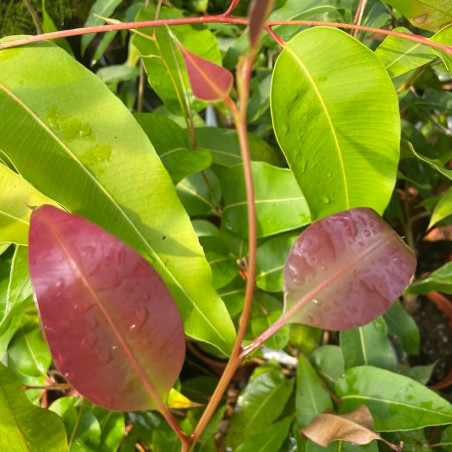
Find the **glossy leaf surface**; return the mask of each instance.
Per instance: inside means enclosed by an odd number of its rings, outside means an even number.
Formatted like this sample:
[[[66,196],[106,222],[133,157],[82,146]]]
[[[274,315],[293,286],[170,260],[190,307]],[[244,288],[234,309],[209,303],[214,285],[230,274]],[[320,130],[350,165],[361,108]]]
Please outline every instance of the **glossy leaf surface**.
[[[333,386],[344,371],[344,359],[341,348],[335,345],[325,345],[315,349],[312,353],[311,357],[313,366],[314,366],[318,373],[325,381],[329,387]]]
[[[28,244],[28,239],[29,219],[32,211],[31,208],[45,204],[55,204],[52,200],[42,194],[21,176],[4,165],[0,164],[0,242],[10,242],[23,245]]]
[[[371,414],[366,406],[362,406],[349,413],[341,415],[331,414],[326,413],[317,415],[312,422],[301,430],[304,435],[321,446],[326,447],[333,441],[344,440],[359,445],[367,444],[376,439],[380,439],[380,435],[373,431],[373,420]]]
[[[228,70],[220,66],[200,57],[184,48],[183,46],[178,46],[182,54],[190,81],[190,85],[194,96],[202,100],[209,101],[225,100],[228,96],[233,84],[233,76]]]
[[[366,325],[347,331],[341,331],[340,336],[340,344],[345,362],[345,369],[362,365],[371,365],[390,370],[395,371],[396,365],[394,351],[388,340],[388,330],[385,321],[381,316]]]
[[[148,259],[167,283],[177,303],[184,321],[186,334],[214,344],[226,354],[230,351],[235,335],[234,329],[224,305],[213,288],[210,269],[186,213],[180,203],[171,180],[147,137],[122,102],[93,74],[76,62],[60,48],[48,43],[0,51],[0,149],[10,158],[22,176],[40,191],[61,204],[71,212],[80,214],[114,234]]]
[[[231,419],[230,428],[228,434],[228,444],[232,447],[236,447],[242,442],[253,435],[263,431],[277,418],[283,410],[293,388],[293,380],[287,379],[281,371],[277,369],[272,370],[262,373],[251,380],[239,398],[237,408]]]
[[[111,410],[128,411],[157,408],[159,398],[165,402],[172,386],[178,377],[185,355],[185,341],[181,317],[168,289],[153,268],[132,249],[91,222],[49,206],[44,206],[33,213],[30,226],[29,257],[30,273],[37,299],[43,329],[55,363],[67,380],[86,398],[96,404]]]
[[[335,29],[316,27],[301,32],[288,42],[276,63],[273,75],[271,101],[274,130],[282,150],[304,194],[314,220],[336,212],[356,207],[368,206],[381,214],[388,204],[395,183],[399,156],[400,123],[397,97],[390,79],[378,58],[367,48],[344,32]]]
[[[452,11],[449,0],[383,0],[387,3],[394,7],[410,21],[415,26],[419,28],[432,31],[436,31],[452,21]]]
[[[330,397],[323,387],[317,374],[305,356],[300,355],[298,361],[295,405],[296,403],[296,422],[297,426],[301,427],[310,423],[315,416],[332,408],[332,402]]]
[[[419,353],[420,339],[420,333],[415,321],[406,311],[403,307],[400,301],[396,301],[393,305],[384,315],[385,320],[388,328],[388,332],[398,337],[402,349],[407,353],[411,355],[416,355]]]
[[[405,292],[407,293],[420,294],[427,294],[432,291],[438,291],[443,292],[448,294],[452,294],[452,262],[448,262],[448,263],[444,265],[430,274],[424,278],[420,280],[415,282],[409,286]]]
[[[395,36],[387,36],[375,52],[375,53],[381,60],[392,79],[411,70],[426,64],[435,59],[437,55],[432,48],[425,45]],[[395,32],[410,33],[409,30],[403,27],[394,28]]]
[[[336,392],[343,402],[341,409],[344,412],[350,411],[364,404],[370,409],[375,423],[375,431],[385,431],[410,430],[436,425],[445,425],[452,422],[452,405],[438,394],[419,383],[407,377],[371,366],[361,366],[346,370],[337,383]]]
[[[257,237],[264,237],[291,230],[310,223],[309,211],[302,193],[299,188],[291,171],[287,169],[275,167],[262,162],[252,162],[252,168],[255,191],[255,200],[257,220]],[[222,219],[222,224],[228,230],[244,237],[248,237],[247,206],[245,184],[243,177],[243,165],[237,165],[229,170],[221,180],[225,201]]]
[[[64,452],[69,451],[64,427],[60,419],[53,413],[32,405],[24,393],[21,383],[12,371],[0,364],[0,449],[5,451],[10,450],[37,452],[45,450],[51,452]]]
[[[0,298],[4,299],[5,303],[1,305],[0,336],[0,359],[4,357],[8,345],[11,339],[20,327],[25,310],[33,304],[32,295],[32,290],[28,268],[28,247],[18,246],[15,251],[13,256],[7,289],[3,298],[0,290]]]
[[[284,273],[285,309],[284,314],[288,322],[307,324],[325,329],[342,330],[353,328],[366,324],[385,312],[399,296],[412,277],[415,267],[415,258],[412,252],[389,226],[373,211],[367,208],[358,208],[336,214],[318,221],[306,229],[295,243],[288,256]]]

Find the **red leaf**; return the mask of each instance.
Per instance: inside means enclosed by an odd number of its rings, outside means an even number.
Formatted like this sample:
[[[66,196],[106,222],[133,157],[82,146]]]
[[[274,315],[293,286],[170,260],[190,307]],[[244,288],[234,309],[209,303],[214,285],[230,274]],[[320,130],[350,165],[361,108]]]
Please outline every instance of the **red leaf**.
[[[29,266],[44,332],[56,365],[73,387],[91,402],[111,410],[126,411],[160,408],[166,400],[170,390],[179,375],[185,354],[185,344],[182,320],[170,293],[156,271],[135,251],[93,223],[50,206],[42,206],[31,215],[29,243]]]
[[[249,15],[249,37],[251,48],[257,48],[260,40],[262,30],[264,26],[266,20],[272,9],[275,0],[255,0],[252,4],[250,8]]]
[[[284,270],[285,316],[288,322],[306,324],[324,329],[339,330],[351,329],[366,324],[385,312],[400,295],[409,282],[414,272],[416,263],[413,253],[387,224],[370,208],[357,208],[326,217],[308,227],[299,237],[290,251]]]
[[[202,100],[209,101],[226,100],[232,87],[233,77],[229,71],[222,67],[200,57],[187,50],[180,44],[178,44],[183,56],[189,78],[192,91],[194,96]]]

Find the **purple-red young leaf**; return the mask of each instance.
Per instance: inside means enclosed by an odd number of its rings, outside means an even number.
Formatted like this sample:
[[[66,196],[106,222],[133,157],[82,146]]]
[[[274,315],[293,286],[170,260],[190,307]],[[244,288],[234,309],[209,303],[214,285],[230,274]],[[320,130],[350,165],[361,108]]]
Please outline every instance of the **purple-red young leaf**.
[[[346,330],[366,324],[385,312],[395,301],[409,283],[415,270],[416,262],[414,255],[397,234],[382,219],[376,212],[368,208],[357,208],[326,217],[309,226],[300,236],[294,244],[286,261],[284,272],[284,284],[285,302],[284,315],[288,323],[301,323],[325,329],[336,330]]]
[[[256,49],[258,47],[262,31],[266,20],[273,8],[274,0],[255,0],[251,5],[249,12],[249,35],[250,45],[252,49]]]
[[[205,101],[212,101],[225,100],[228,96],[233,84],[233,76],[228,70],[196,55],[189,51],[180,44],[178,44],[182,54],[189,78],[192,91],[195,97]]]
[[[166,402],[170,390],[179,375],[185,355],[185,341],[182,320],[169,291],[156,271],[136,252],[118,239],[86,219],[64,212],[52,206],[44,206],[33,212],[30,224],[29,247],[29,268],[44,332],[56,366],[75,389],[90,401],[110,410],[125,411],[154,409]]]

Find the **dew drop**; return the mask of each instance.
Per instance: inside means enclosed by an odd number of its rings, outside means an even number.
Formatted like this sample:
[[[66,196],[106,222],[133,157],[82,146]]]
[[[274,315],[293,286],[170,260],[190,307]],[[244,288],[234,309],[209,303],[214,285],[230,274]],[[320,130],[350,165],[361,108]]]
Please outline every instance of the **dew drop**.
[[[365,236],[368,237],[371,235],[369,230],[365,230],[364,233]]]
[[[63,375],[66,380],[67,378],[67,380],[71,378],[72,376],[73,375],[69,372],[65,372]]]
[[[98,339],[96,334],[94,333],[90,333],[83,337],[80,343],[80,346],[85,349],[89,349],[95,345]]]
[[[111,347],[112,351],[116,351],[118,348],[118,346],[116,345],[114,345]]]
[[[138,332],[143,325],[146,321],[148,317],[148,313],[147,309],[143,306],[136,308],[132,310],[132,322],[129,328],[130,331],[134,332]]]
[[[322,202],[326,204],[330,204],[331,202],[330,198],[325,195],[323,195],[322,198]]]
[[[231,223],[229,222],[227,222],[225,226],[227,230],[231,231],[233,228]]]
[[[101,350],[98,354],[98,358],[100,363],[105,365],[112,361],[112,356],[109,350]]]
[[[428,17],[427,13],[422,15],[418,16],[414,18],[414,22],[417,24],[424,24],[426,21]]]
[[[316,299],[314,299],[311,301],[315,304],[318,304],[320,302]]]

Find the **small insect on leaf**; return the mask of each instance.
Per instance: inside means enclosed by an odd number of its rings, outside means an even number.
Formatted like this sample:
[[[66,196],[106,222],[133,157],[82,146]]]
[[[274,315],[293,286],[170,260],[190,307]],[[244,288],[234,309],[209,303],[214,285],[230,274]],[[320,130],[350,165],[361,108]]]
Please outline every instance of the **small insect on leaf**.
[[[170,293],[159,275],[138,253],[115,237],[84,218],[64,212],[47,204],[32,213],[30,224],[29,247],[29,268],[44,332],[55,363],[62,374],[76,390],[90,401],[110,410],[125,411],[160,409],[166,405],[171,388],[179,375],[185,355],[185,341],[182,320]]]
[[[200,57],[189,51],[178,42],[176,42],[182,54],[189,78],[192,91],[196,98],[206,101],[216,101],[225,100],[228,96],[233,84],[233,76],[228,70],[222,67]]]
[[[415,269],[416,261],[413,253],[396,233],[376,212],[368,208],[357,208],[335,214],[317,221],[306,229],[295,242],[286,261],[284,272],[284,284],[285,302],[284,315],[288,322],[306,324],[324,329],[343,330],[354,328],[368,323],[386,311],[394,303],[411,280]]]

